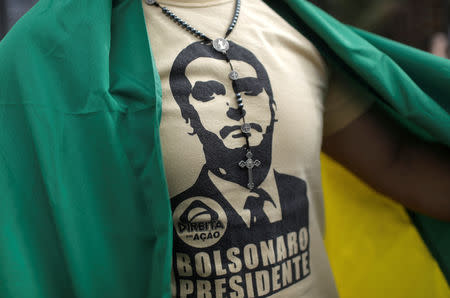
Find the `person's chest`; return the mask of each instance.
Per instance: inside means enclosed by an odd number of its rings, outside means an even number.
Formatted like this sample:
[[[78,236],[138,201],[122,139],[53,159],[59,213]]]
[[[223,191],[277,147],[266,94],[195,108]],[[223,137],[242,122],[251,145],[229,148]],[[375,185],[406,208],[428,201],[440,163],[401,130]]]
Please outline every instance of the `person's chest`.
[[[319,291],[333,284],[330,275],[319,278],[324,271],[321,262],[325,254],[319,230],[323,220],[319,159],[322,135],[323,102],[328,85],[327,69],[313,45],[260,1],[243,1],[235,28],[229,36],[230,48],[227,52],[229,61],[209,44],[201,41],[164,15],[157,6],[144,7],[150,43],[161,80],[162,92],[162,114],[160,132],[165,170],[168,183],[174,223],[173,274],[173,294],[178,297],[216,293],[215,297],[225,297],[244,294],[248,296],[286,295],[290,297],[302,292]],[[175,15],[212,39],[223,37],[233,17],[235,1],[217,1],[217,6],[195,7],[167,6]],[[241,128],[244,122],[251,126],[247,145]],[[238,92],[242,98],[245,116],[239,113]],[[247,179],[257,181],[254,191],[247,189]],[[320,279],[328,285],[319,289],[312,284]],[[231,69],[238,73],[238,80],[231,80],[229,76]],[[269,287],[264,286],[269,275],[274,280]],[[254,155],[249,157],[244,154],[248,145]],[[285,281],[277,281],[278,271],[282,267],[286,269],[278,275]]]

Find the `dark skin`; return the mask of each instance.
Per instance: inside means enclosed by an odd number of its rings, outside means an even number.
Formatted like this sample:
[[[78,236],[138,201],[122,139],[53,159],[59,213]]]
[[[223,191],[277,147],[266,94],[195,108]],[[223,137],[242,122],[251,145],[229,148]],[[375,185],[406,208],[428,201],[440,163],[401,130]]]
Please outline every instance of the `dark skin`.
[[[343,129],[325,138],[323,142],[323,151],[338,162],[364,180],[376,190],[394,199],[410,209],[444,221],[450,221],[450,148],[440,145],[427,143],[406,132],[379,107],[375,106]]]

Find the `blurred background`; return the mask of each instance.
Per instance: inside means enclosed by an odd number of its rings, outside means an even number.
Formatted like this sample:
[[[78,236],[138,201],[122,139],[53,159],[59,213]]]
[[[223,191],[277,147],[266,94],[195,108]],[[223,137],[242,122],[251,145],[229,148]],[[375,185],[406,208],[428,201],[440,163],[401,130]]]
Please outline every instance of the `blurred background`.
[[[364,29],[386,37],[423,50],[432,52],[437,55],[449,57],[450,17],[450,0],[313,0],[311,1],[344,23]]]
[[[440,56],[449,56],[448,44],[450,27],[450,0],[310,0],[314,3],[343,22],[381,35],[423,50],[432,52]],[[0,40],[23,14],[39,0],[0,0]]]

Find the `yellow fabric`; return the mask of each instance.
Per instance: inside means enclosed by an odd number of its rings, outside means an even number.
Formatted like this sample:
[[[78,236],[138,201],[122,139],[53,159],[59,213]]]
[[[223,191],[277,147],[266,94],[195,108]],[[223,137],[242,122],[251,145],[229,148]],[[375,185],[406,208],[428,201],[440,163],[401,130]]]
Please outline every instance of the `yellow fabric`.
[[[326,156],[322,154],[322,166],[325,201],[326,227],[325,242],[339,293],[341,298],[380,298],[450,298],[450,289],[443,275],[404,209],[396,203],[375,192],[342,167]]]

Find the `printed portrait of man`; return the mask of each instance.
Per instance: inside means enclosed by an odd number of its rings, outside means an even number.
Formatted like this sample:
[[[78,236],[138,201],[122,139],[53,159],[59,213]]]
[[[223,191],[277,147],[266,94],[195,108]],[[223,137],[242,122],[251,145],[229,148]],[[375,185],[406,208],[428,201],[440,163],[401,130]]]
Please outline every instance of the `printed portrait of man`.
[[[260,245],[271,247],[288,247],[288,242],[292,244],[286,257],[277,261],[281,262],[294,257],[304,254],[302,271],[297,274],[299,280],[308,276],[309,272],[307,252],[309,248],[309,220],[306,184],[302,179],[277,172],[272,166],[272,144],[276,121],[276,104],[268,75],[262,63],[248,50],[232,42],[227,54],[233,67],[239,70],[239,78],[233,82],[228,76],[231,68],[224,55],[212,49],[210,45],[198,42],[190,45],[180,52],[173,64],[170,74],[170,89],[181,111],[181,116],[192,128],[191,136],[200,139],[206,161],[194,185],[171,198],[174,222],[174,277],[181,290],[188,291],[192,282],[206,276],[212,279],[220,276],[218,266],[233,268],[226,271],[225,276],[251,274],[270,265],[265,262]],[[254,159],[260,166],[250,169],[238,165],[247,160],[246,140],[242,131],[243,116],[251,128],[249,142]],[[244,104],[243,114],[239,111],[236,101],[236,93],[241,93]],[[206,64],[208,71],[201,79],[194,79],[189,75],[203,70]],[[254,184],[254,189],[248,189],[249,178]],[[203,273],[192,269],[197,267],[206,268]],[[238,263],[243,264],[239,270],[235,268]],[[201,260],[197,258],[199,254],[203,256]],[[273,243],[278,240],[284,243]]]

